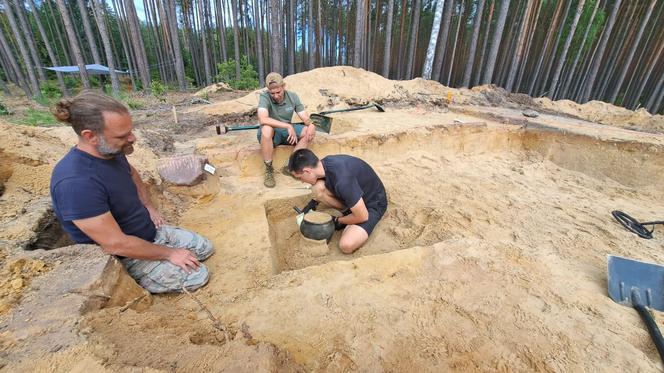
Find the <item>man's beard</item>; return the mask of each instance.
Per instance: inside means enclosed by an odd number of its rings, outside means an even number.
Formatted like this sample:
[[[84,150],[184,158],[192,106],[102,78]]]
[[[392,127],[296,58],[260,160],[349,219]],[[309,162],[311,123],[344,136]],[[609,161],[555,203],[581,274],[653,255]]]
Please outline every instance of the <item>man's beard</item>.
[[[112,158],[120,154],[128,155],[133,153],[133,144],[129,143],[119,149],[111,147],[106,141],[103,135],[99,137],[99,143],[96,148],[99,153],[103,156],[108,158]]]

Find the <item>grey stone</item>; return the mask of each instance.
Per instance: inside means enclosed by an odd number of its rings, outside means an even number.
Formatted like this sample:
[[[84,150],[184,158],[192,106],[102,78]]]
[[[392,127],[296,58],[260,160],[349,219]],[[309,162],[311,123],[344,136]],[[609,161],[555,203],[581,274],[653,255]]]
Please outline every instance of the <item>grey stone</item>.
[[[160,160],[158,167],[158,171],[162,179],[166,182],[177,185],[184,185],[191,186],[200,182],[204,177],[203,165],[207,162],[207,158],[200,155],[191,154],[189,155],[179,156],[167,158]]]
[[[522,114],[527,117],[535,118],[539,116],[539,112],[529,109],[527,109],[523,111]]]

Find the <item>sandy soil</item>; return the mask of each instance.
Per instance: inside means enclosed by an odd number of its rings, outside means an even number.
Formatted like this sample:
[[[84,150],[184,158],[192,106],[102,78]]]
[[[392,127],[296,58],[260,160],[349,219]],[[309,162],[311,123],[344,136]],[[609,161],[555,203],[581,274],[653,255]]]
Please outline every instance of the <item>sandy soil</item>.
[[[297,91],[310,111],[377,102],[387,107],[383,114],[373,110],[335,114],[331,134],[318,134],[313,150],[320,155],[344,153],[360,156],[371,164],[387,186],[389,210],[365,247],[349,257],[338,252],[338,232],[328,244],[306,240],[298,233],[292,206],[304,206],[310,197],[306,185],[278,173],[275,189],[264,189],[254,130],[215,136],[206,116],[252,119],[256,93],[183,110],[181,118],[193,128],[165,132],[147,118],[140,131],[160,133],[162,140],[143,139],[131,161],[142,170],[167,218],[210,237],[218,252],[206,262],[212,273],[210,283],[194,295],[228,331],[219,330],[195,300],[185,294],[154,297],[154,305],[142,312],[109,308],[87,314],[78,324],[86,343],[52,353],[36,345],[33,359],[19,361],[12,353],[12,346],[3,346],[0,362],[13,371],[432,371],[492,372],[497,371],[661,371],[660,358],[636,312],[613,302],[607,295],[606,255],[613,254],[664,264],[664,231],[657,229],[652,240],[641,240],[618,225],[609,213],[617,208],[643,220],[663,220],[664,142],[662,116],[607,110],[608,114],[593,113],[593,102],[568,111],[569,103],[548,103],[486,87],[456,91],[425,80],[394,82],[361,70],[340,66],[287,77],[288,87]],[[2,125],[1,152],[5,192],[0,198],[3,228],[3,245],[2,268],[7,273],[20,273],[25,284],[15,291],[0,317],[9,318],[31,279],[48,270],[50,263],[11,264],[23,244],[40,230],[27,223],[30,207],[47,196],[48,176],[53,165],[73,142],[65,127],[45,130]],[[218,172],[194,188],[175,187],[161,183],[154,167],[160,155],[194,151],[207,156]],[[542,111],[543,115],[531,120],[520,115],[525,107]],[[291,149],[279,148],[274,162],[285,162]],[[3,292],[14,286],[10,280],[0,283]],[[661,312],[653,312],[659,326],[664,326]],[[160,147],[172,140],[172,149]]]

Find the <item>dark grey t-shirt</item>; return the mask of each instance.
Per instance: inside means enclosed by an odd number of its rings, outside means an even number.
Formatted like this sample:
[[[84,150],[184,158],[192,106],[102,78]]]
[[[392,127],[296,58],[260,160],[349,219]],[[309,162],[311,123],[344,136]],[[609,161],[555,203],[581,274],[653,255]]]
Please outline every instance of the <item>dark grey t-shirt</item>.
[[[348,208],[355,206],[362,197],[367,208],[374,207],[387,207],[387,200],[384,185],[373,169],[365,162],[359,158],[348,155],[333,155],[325,157],[321,161],[325,171],[325,186],[330,191]]]
[[[284,99],[281,104],[277,104],[271,97],[268,91],[264,91],[260,93],[259,98],[258,108],[263,108],[268,109],[269,117],[283,122],[290,123],[294,112],[298,113],[304,111],[304,107],[296,93],[288,91],[285,91],[284,95]]]

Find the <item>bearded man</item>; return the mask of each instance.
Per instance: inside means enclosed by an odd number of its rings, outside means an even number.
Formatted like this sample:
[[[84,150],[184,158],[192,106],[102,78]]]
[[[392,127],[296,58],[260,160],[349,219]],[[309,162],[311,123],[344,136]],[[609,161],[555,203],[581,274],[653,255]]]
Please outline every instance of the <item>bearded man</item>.
[[[134,167],[130,165],[126,157],[133,152],[136,139],[132,131],[133,127],[132,120],[128,110],[122,103],[111,97],[91,91],[85,91],[73,98],[60,100],[53,110],[54,116],[60,121],[70,124],[78,136],[78,143],[56,164],[51,177],[50,190],[54,211],[63,228],[77,244],[98,244],[104,252],[118,257],[135,280],[150,292],[157,293],[196,289],[206,284],[209,276],[207,268],[199,262],[211,256],[214,250],[209,240],[193,232],[176,227],[166,225],[163,218],[150,202],[148,190]]]

